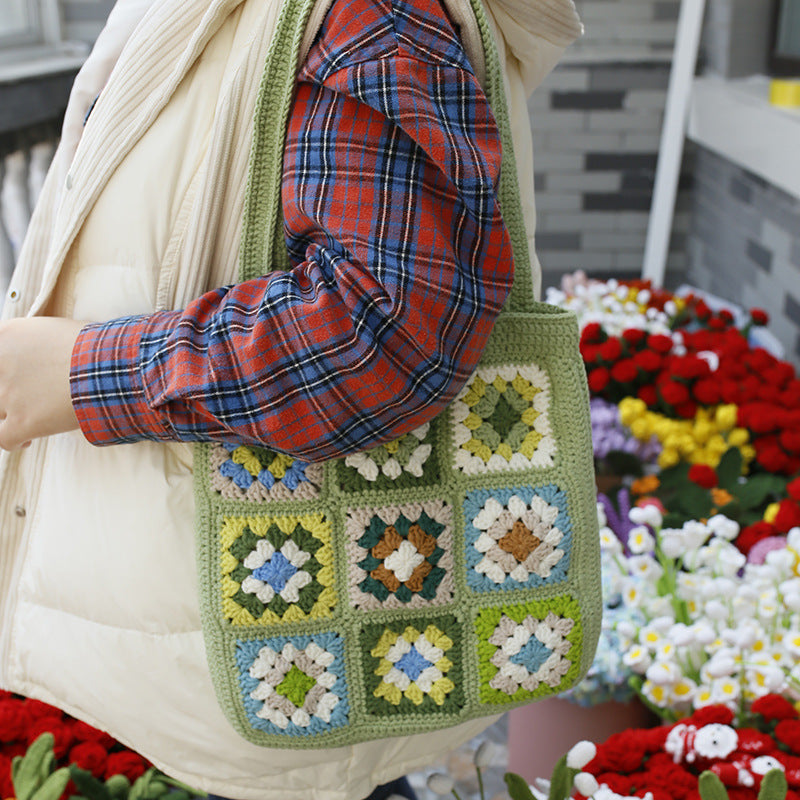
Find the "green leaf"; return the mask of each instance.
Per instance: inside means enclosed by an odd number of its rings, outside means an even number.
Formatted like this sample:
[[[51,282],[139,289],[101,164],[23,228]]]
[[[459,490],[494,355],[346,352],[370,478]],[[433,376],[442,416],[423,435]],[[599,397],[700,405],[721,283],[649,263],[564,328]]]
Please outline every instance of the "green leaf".
[[[550,790],[548,800],[563,800],[570,797],[572,790],[572,782],[571,771],[567,766],[567,756],[563,755],[554,768],[551,778]]]
[[[55,740],[51,733],[43,733],[31,744],[22,760],[18,765],[17,773],[13,781],[15,793],[17,800],[30,800],[47,776],[43,773],[44,768],[51,762],[48,756],[52,756],[52,752]]]
[[[692,519],[708,518],[712,505],[712,501],[709,491],[693,483],[689,483],[683,489],[677,499],[680,508],[686,511]]]
[[[525,779],[515,773],[508,772],[503,776],[512,800],[535,800],[535,799]],[[565,800],[565,798],[561,798],[558,800]]]
[[[63,767],[50,774],[33,795],[32,800],[57,800],[64,791],[70,779],[70,768]]]
[[[118,774],[110,777],[105,781],[105,786],[113,800],[126,800],[131,785],[129,780],[125,775]]]
[[[785,481],[777,476],[760,473],[749,478],[744,483],[736,486],[732,493],[738,497],[743,507],[747,509],[753,509],[765,503],[771,496],[780,494],[785,491]]]
[[[709,771],[704,771],[700,776],[698,783],[699,792],[702,800],[729,800],[727,792],[722,782],[717,775]]]
[[[758,800],[785,800],[788,790],[788,784],[783,770],[779,769],[772,769],[764,776],[758,796]]]
[[[106,785],[101,781],[97,779],[89,772],[80,768],[76,764],[71,764],[69,768],[70,774],[74,783],[84,797],[88,800],[112,800],[112,796]]]
[[[738,480],[742,473],[742,466],[743,462],[741,452],[738,447],[732,447],[725,452],[720,461],[716,470],[719,482],[719,486],[731,492],[738,485]]]
[[[628,475],[638,477],[643,476],[643,468],[642,461],[636,455],[622,451],[614,450],[608,453],[604,460],[611,469],[613,473],[620,476],[624,476]]]
[[[667,489],[676,489],[680,487],[688,481],[689,464],[682,463],[661,471],[658,476],[662,488]]]

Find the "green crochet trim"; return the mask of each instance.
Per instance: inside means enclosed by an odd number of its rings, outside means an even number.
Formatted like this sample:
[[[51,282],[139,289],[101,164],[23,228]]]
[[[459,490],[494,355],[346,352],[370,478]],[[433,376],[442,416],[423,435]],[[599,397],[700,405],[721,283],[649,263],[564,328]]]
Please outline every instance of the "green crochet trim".
[[[251,743],[272,747],[315,748],[434,730],[522,704],[570,688],[590,666],[599,632],[601,606],[598,541],[586,380],[578,347],[578,326],[573,314],[535,301],[499,60],[480,0],[471,0],[484,43],[490,100],[501,131],[504,150],[499,196],[515,253],[516,281],[477,369],[450,407],[432,422],[390,443],[325,464],[305,464],[261,448],[199,445],[195,449],[198,555],[203,626],[211,673],[221,706],[236,730]],[[314,0],[285,0],[257,103],[240,261],[242,281],[286,264],[280,205],[281,163],[298,50]]]

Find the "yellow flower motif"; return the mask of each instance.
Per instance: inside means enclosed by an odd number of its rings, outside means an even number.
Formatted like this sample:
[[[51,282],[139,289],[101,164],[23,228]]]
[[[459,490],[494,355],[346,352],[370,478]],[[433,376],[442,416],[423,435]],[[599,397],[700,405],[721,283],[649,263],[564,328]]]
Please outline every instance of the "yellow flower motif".
[[[763,517],[764,521],[769,523],[773,523],[777,515],[780,508],[780,503],[774,502],[767,506]]]
[[[663,469],[677,465],[680,461],[680,455],[678,451],[671,448],[664,448],[658,458],[658,465]]]
[[[715,420],[717,428],[721,431],[729,431],[735,427],[738,419],[738,409],[736,405],[732,404],[724,404],[717,407],[715,414]]]

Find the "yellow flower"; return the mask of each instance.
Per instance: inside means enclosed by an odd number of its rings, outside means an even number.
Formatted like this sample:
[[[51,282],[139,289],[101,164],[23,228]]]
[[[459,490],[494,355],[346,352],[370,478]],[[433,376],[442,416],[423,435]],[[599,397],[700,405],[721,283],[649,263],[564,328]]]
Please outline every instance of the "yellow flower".
[[[738,409],[736,405],[732,404],[725,404],[717,407],[715,415],[716,426],[723,431],[727,431],[732,429],[736,426],[738,418]]]
[[[677,465],[680,461],[680,455],[677,450],[670,448],[664,448],[658,458],[658,465],[663,469]]]
[[[780,506],[780,504],[776,502],[769,504],[765,511],[763,519],[767,522],[773,523],[778,513]]]
[[[727,440],[729,444],[739,447],[748,443],[749,439],[749,432],[744,428],[734,428],[727,434]]]

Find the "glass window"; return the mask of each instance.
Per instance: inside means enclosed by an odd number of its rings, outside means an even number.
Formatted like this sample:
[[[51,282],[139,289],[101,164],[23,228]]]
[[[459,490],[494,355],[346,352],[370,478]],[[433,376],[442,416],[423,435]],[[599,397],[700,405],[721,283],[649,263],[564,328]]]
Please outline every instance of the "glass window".
[[[0,46],[9,46],[27,44],[41,40],[38,10],[38,3],[27,0],[0,0]]]
[[[800,0],[782,0],[779,11],[776,40],[776,51],[778,56],[800,57]]]

